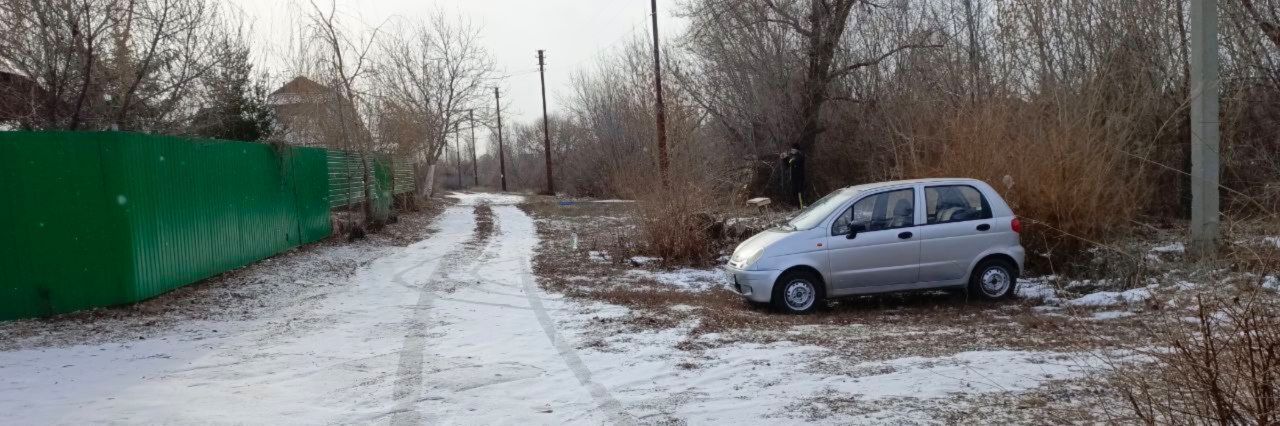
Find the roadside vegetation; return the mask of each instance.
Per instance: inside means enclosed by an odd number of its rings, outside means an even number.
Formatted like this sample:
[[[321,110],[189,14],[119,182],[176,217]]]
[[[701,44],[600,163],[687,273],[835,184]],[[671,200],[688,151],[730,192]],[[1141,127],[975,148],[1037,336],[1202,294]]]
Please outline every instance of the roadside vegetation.
[[[546,271],[551,289],[631,307],[631,314],[614,320],[652,327],[687,327],[689,348],[706,346],[706,335],[737,340],[761,328],[779,330],[764,337],[838,345],[859,339],[846,335],[825,335],[807,327],[876,323],[889,331],[939,318],[924,329],[949,330],[956,344],[1011,348],[1033,345],[1087,353],[1101,365],[1097,391],[1040,396],[1045,419],[1091,419],[1136,422],[1274,423],[1273,398],[1280,384],[1270,338],[1280,330],[1273,320],[1280,230],[1280,151],[1274,139],[1280,130],[1280,41],[1275,1],[1221,1],[1223,237],[1216,253],[1204,258],[1187,254],[1185,222],[1189,214],[1189,2],[1136,1],[899,3],[699,0],[684,3],[679,11],[692,25],[664,48],[669,138],[672,142],[672,183],[668,189],[659,184],[653,128],[651,57],[642,35],[602,55],[600,65],[578,73],[569,113],[551,118],[559,163],[571,166],[556,182],[568,195],[635,199],[626,219],[592,229],[560,209],[537,210],[549,229],[542,257],[592,256],[605,282],[577,281],[568,272]],[[789,177],[779,155],[794,145],[806,156],[804,199],[813,200],[837,188],[867,182],[923,177],[970,177],[985,180],[1000,191],[1023,221],[1029,268],[1019,301],[1002,306],[976,305],[938,295],[885,296],[834,302],[826,311],[807,318],[780,317],[743,304],[727,291],[650,290],[626,270],[652,268],[669,271],[715,264],[735,243],[723,231],[748,221],[766,227],[798,204],[784,192]],[[537,133],[517,130],[514,162],[535,167]],[[602,232],[609,239],[577,251],[563,250],[564,232]],[[743,201],[754,196],[772,197],[771,214],[748,210]],[[519,188],[541,186],[537,173],[516,181]],[[656,259],[637,266],[635,256]],[[860,354],[865,345],[842,349]]]

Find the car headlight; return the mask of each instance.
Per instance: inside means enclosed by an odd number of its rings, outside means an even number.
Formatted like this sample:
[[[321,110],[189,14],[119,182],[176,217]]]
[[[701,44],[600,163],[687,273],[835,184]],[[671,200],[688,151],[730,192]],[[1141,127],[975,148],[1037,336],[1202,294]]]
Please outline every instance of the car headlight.
[[[741,259],[739,264],[742,269],[752,269],[753,265],[762,257],[764,250],[756,250],[754,252],[742,259]]]

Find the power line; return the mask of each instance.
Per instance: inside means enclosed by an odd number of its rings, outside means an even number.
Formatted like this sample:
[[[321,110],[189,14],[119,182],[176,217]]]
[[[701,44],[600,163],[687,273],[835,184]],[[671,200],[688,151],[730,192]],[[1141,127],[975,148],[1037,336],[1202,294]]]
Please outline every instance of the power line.
[[[601,47],[596,49],[582,58],[570,65],[569,69],[575,68],[579,65],[591,59],[599,58],[600,54],[610,49],[619,42],[628,37],[636,35],[636,30],[638,26],[644,22],[643,18],[642,20],[631,23],[633,24],[625,32],[607,44]]]

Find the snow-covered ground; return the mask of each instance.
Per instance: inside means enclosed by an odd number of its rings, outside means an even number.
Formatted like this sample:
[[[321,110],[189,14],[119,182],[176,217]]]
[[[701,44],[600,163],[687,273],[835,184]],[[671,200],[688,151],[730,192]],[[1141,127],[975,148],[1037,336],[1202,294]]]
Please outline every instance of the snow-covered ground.
[[[1032,390],[1049,381],[1081,377],[1093,369],[1079,353],[1031,350],[967,350],[940,356],[913,356],[852,362],[836,349],[783,339],[769,343],[728,341],[694,353],[680,348],[688,327],[633,331],[610,336],[607,348],[587,344],[599,335],[598,321],[628,314],[628,307],[565,297],[543,291],[532,271],[532,258],[539,241],[534,220],[518,207],[518,195],[456,194],[459,203],[443,211],[430,238],[386,253],[357,271],[349,283],[319,297],[301,292],[296,300],[243,320],[219,319],[186,323],[156,335],[83,344],[59,344],[0,351],[0,408],[5,424],[155,423],[214,423],[573,424],[685,422],[699,424],[830,422],[932,422],[930,416],[885,409],[863,419],[839,415],[812,419],[801,409],[825,398],[853,399],[865,403],[907,399],[946,402],[958,395],[980,396]],[[692,292],[705,292],[723,283],[715,271],[634,269],[630,275]],[[1100,320],[1127,315],[1098,314]],[[816,366],[844,363],[834,370]],[[682,304],[673,310],[698,308]]]

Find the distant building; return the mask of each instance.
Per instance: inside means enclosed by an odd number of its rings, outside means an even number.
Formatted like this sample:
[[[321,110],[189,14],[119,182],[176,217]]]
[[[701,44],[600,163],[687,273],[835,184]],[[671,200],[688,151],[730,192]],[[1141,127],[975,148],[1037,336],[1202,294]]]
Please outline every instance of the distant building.
[[[52,108],[62,109],[60,102],[35,81],[15,71],[0,66],[0,129],[10,129],[29,128],[40,122],[49,118]]]
[[[371,134],[357,113],[353,103],[334,88],[326,86],[305,77],[298,76],[269,95],[268,102],[275,112],[278,125],[275,135],[289,145],[343,149],[350,149],[363,146],[371,140]]]

